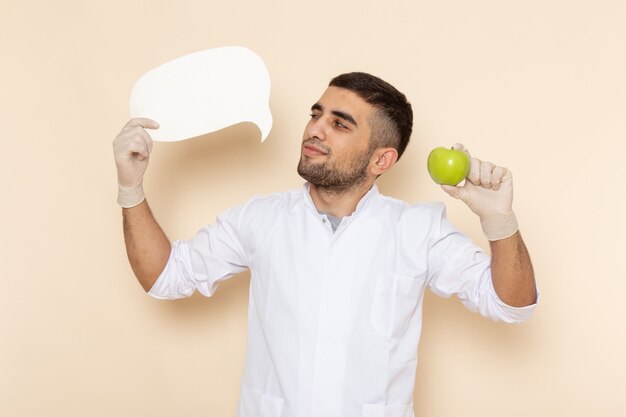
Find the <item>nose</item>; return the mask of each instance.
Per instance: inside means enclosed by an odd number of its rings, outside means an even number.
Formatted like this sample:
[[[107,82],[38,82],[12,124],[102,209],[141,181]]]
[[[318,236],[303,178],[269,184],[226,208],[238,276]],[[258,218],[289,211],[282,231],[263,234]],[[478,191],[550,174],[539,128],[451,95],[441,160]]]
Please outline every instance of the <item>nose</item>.
[[[326,136],[326,132],[325,123],[322,118],[312,118],[307,125],[305,132],[305,139],[309,139],[314,138],[324,141]]]

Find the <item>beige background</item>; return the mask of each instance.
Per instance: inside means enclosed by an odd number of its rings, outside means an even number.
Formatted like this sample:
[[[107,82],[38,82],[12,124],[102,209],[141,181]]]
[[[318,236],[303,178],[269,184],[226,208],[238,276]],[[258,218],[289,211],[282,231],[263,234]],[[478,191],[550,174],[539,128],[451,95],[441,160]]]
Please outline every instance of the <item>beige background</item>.
[[[244,356],[248,275],[226,281],[212,300],[197,296],[178,302],[159,302],[146,296],[135,281],[125,259],[111,142],[128,117],[127,103],[132,85],[143,72],[181,55],[212,47],[241,44],[255,50],[267,63],[273,81],[271,103],[276,127],[262,146],[255,126],[243,124],[199,140],[156,145],[145,184],[154,212],[171,238],[187,238],[221,211],[252,196],[301,186],[295,168],[301,135],[310,107],[333,75],[361,69],[381,76],[402,89],[414,103],[415,119],[414,139],[402,161],[379,182],[383,192],[408,201],[445,200],[452,220],[485,247],[477,219],[461,204],[451,200],[428,179],[424,161],[430,148],[462,140],[476,156],[509,166],[516,176],[516,211],[534,262],[543,300],[531,321],[517,327],[494,323],[466,311],[456,299],[442,300],[428,293],[415,396],[417,416],[622,416],[626,407],[626,302],[624,162],[626,151],[626,4],[622,0],[568,1],[439,0],[390,2],[358,0],[302,2],[286,1],[22,1],[0,0],[0,106],[2,155],[2,248],[0,310],[0,412],[1,416],[234,416]]]

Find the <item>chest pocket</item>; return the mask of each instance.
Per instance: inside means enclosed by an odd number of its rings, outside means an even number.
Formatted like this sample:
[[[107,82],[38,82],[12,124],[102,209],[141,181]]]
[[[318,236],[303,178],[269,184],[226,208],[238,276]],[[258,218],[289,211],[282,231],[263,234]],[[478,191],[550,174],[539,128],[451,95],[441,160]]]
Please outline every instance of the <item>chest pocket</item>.
[[[404,334],[408,327],[410,319],[417,307],[426,283],[426,272],[415,277],[398,274],[382,274],[378,276],[374,292],[371,314],[371,324],[379,335],[388,338],[399,338]]]

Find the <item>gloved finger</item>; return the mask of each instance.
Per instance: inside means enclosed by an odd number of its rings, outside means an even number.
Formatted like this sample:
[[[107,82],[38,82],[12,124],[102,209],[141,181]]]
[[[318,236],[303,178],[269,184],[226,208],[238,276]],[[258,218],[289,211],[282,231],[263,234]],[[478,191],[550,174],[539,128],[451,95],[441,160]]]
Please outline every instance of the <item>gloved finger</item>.
[[[492,189],[497,191],[500,187],[502,181],[506,173],[507,169],[503,167],[497,166],[493,169],[491,180],[491,185]]]
[[[512,181],[512,173],[510,169],[506,168],[504,168],[505,172],[503,177],[501,181],[503,183]]]
[[[150,151],[153,145],[153,141],[150,135],[144,128],[140,127],[136,127],[132,130],[128,131],[128,135],[130,136],[130,140],[136,140],[143,141],[146,145]]]
[[[468,149],[462,144],[460,143],[456,143],[452,145],[452,149],[454,150],[458,150],[464,152],[470,157],[472,157],[471,156]]]
[[[152,129],[158,129],[160,125],[159,124],[159,123],[151,119],[145,118],[133,118],[128,121],[124,127],[123,130],[135,127],[147,128]]]
[[[480,182],[481,186],[488,189],[492,187],[492,172],[495,167],[493,163],[486,161],[481,162],[480,175]]]
[[[148,158],[150,151],[150,147],[148,141],[151,141],[151,139],[145,137],[145,135],[136,135],[129,143],[126,149],[128,155],[133,155],[138,156],[138,159],[141,160]]]
[[[460,199],[462,192],[462,187],[446,185],[441,185],[441,188],[448,194],[452,197],[456,199]]]
[[[128,131],[120,133],[113,142],[115,155],[123,156],[132,153],[131,147],[136,147],[138,143],[144,143],[147,150],[151,149],[152,144],[152,140],[149,134],[140,126]]]
[[[149,134],[141,127],[134,126],[136,127],[126,128],[125,126],[122,131],[118,134],[113,142],[115,148],[121,150],[122,150],[132,141],[139,136],[149,137]]]
[[[480,183],[481,161],[479,159],[475,158],[471,158],[470,163],[470,170],[468,175],[467,178],[473,185],[480,185]]]
[[[149,155],[152,151],[154,142],[150,135],[146,132],[144,130],[145,135],[143,136],[147,146],[148,152]]]
[[[452,149],[455,150],[466,151],[466,150],[465,146],[461,143],[456,143],[452,145]]]

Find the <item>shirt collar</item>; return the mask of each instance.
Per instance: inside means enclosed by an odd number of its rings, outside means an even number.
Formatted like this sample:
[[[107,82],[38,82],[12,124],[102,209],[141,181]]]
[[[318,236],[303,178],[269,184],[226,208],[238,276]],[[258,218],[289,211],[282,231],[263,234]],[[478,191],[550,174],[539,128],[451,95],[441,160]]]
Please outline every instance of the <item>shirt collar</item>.
[[[350,217],[357,214],[366,208],[370,201],[374,200],[379,194],[378,188],[375,183],[370,189],[361,199],[357,205],[356,209],[351,215],[345,217]],[[310,188],[311,184],[307,181],[304,185],[304,192],[305,204],[311,208],[316,214],[318,211],[315,205],[312,200],[310,193]]]

